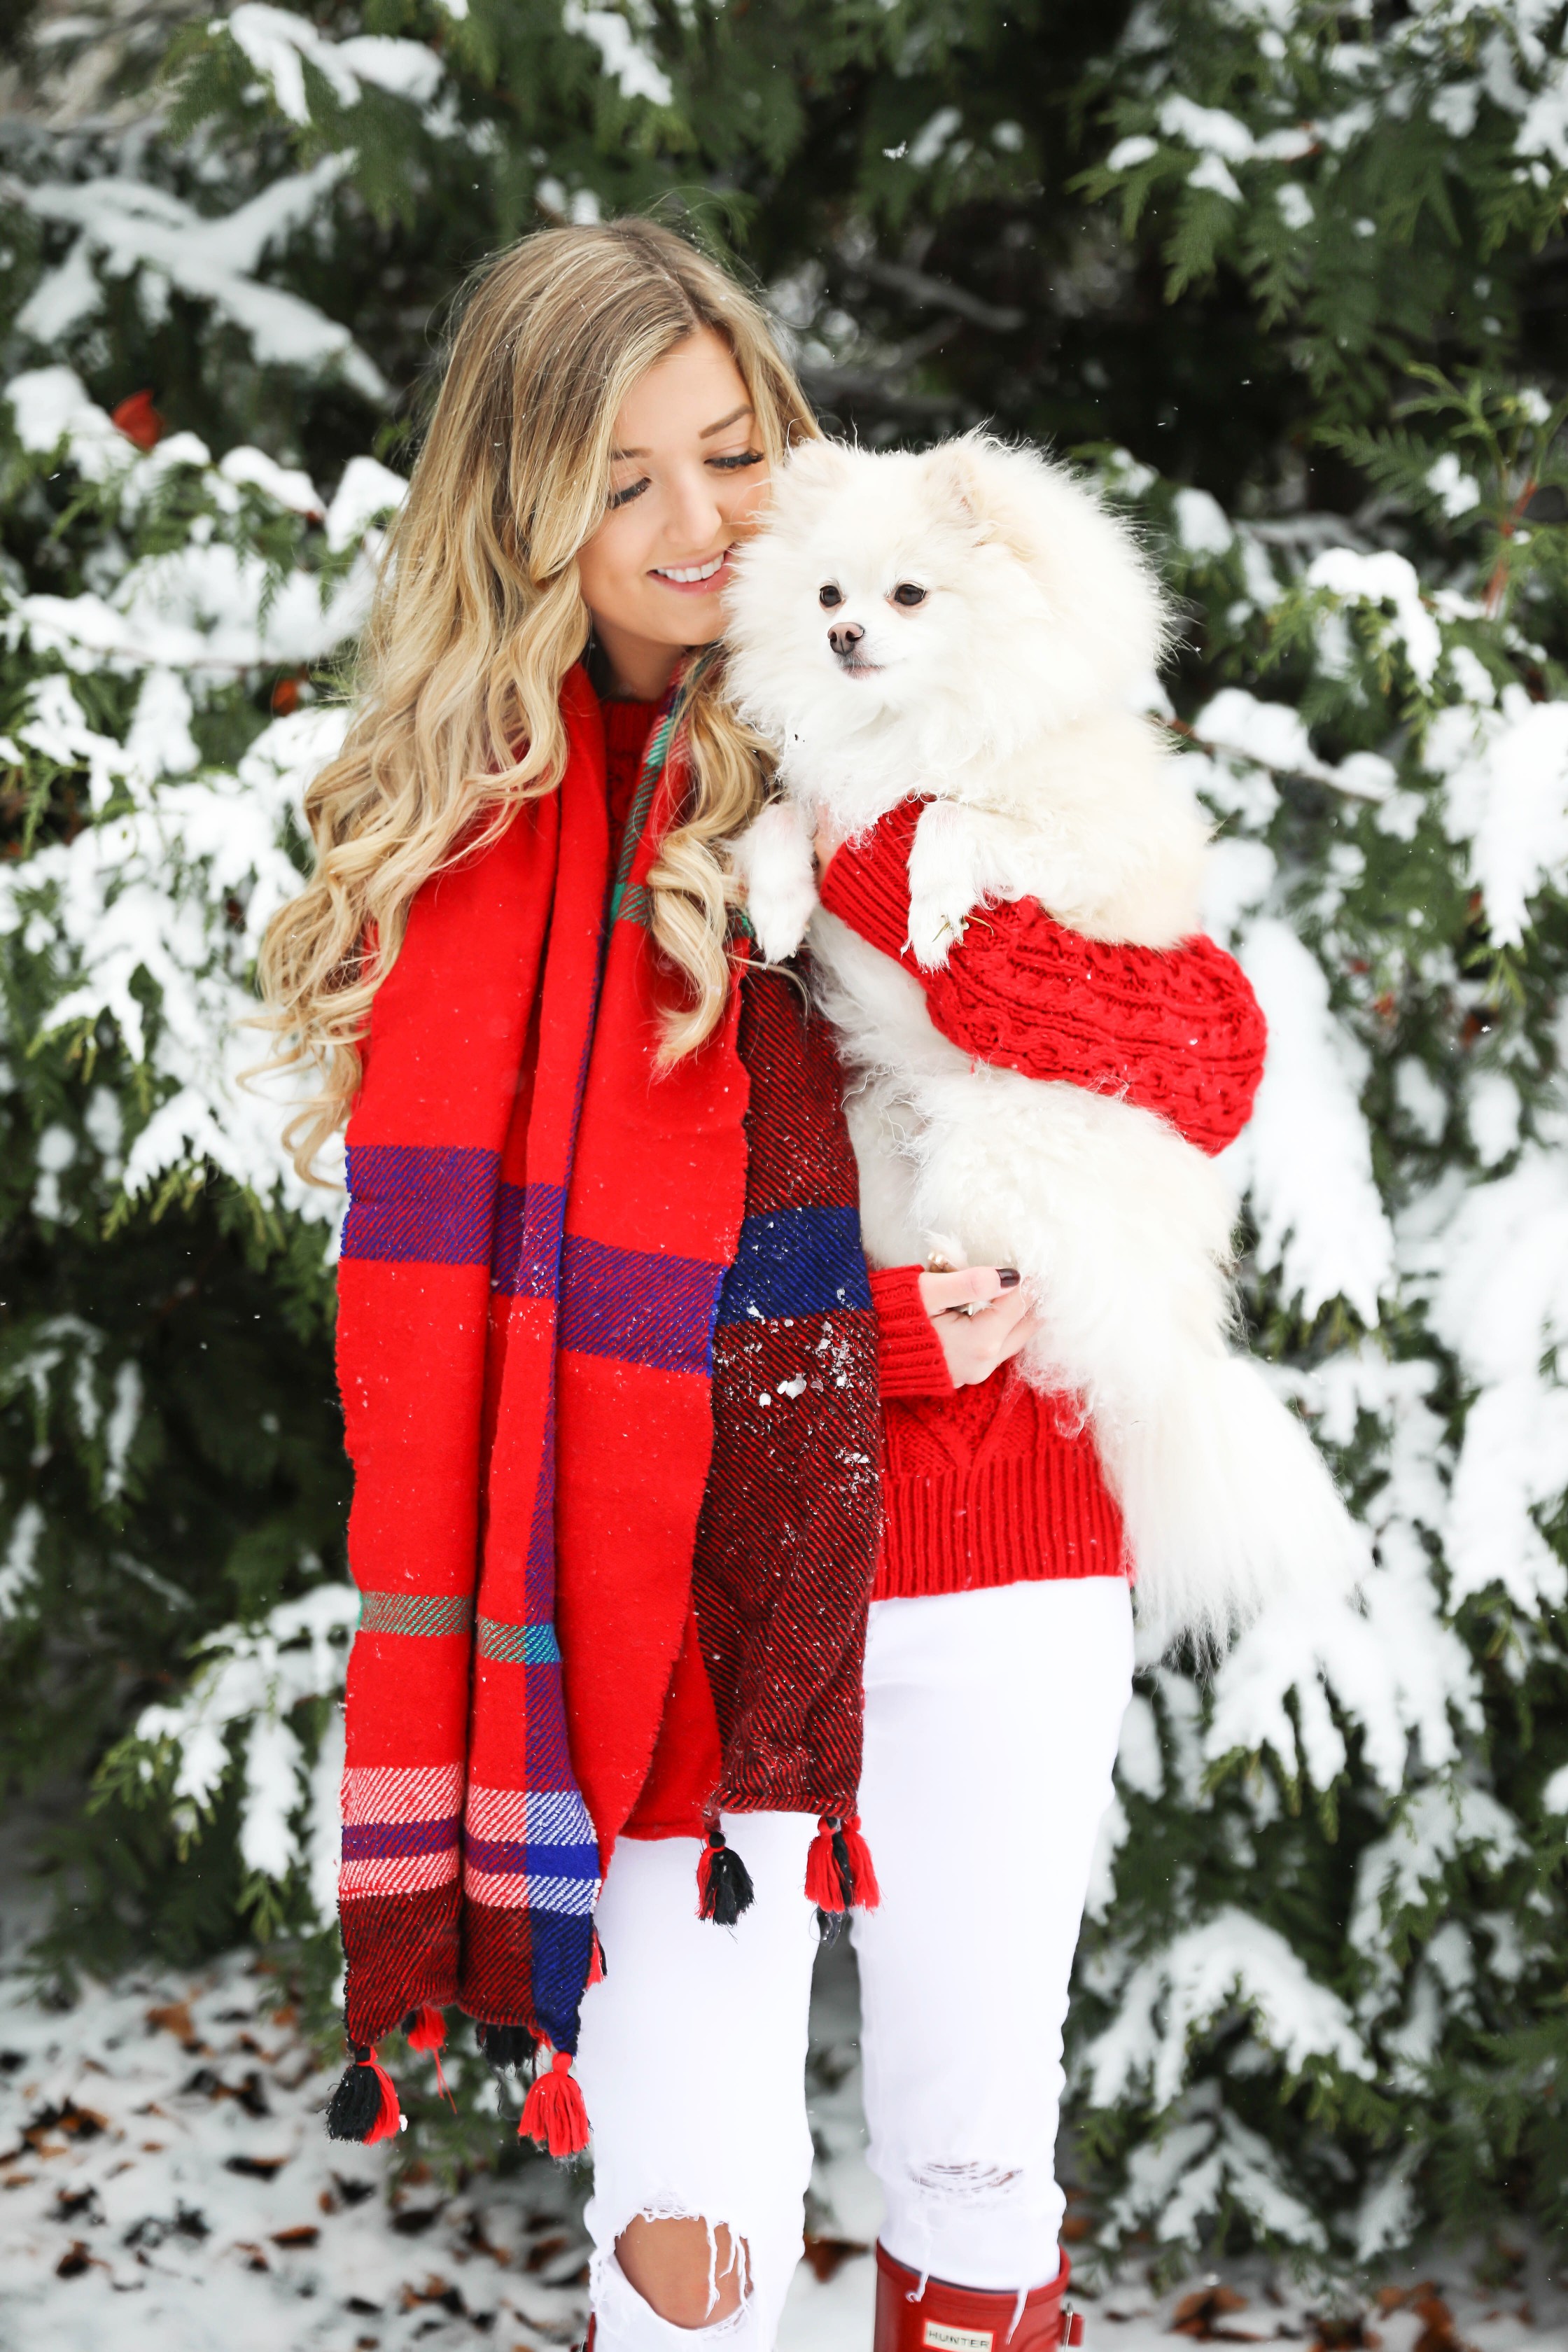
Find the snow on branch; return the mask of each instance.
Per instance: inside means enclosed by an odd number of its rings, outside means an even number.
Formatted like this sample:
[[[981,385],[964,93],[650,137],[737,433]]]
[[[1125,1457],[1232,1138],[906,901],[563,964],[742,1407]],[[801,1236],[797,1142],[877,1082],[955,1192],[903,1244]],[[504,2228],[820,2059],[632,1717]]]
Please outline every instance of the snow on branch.
[[[202,215],[182,199],[147,182],[110,176],[79,184],[0,181],[0,192],[41,220],[79,231],[66,258],[42,278],[18,315],[18,326],[39,343],[52,344],[103,308],[104,291],[100,274],[122,278],[141,271],[143,300],[161,313],[171,288],[212,307],[246,336],[261,364],[337,372],[367,400],[379,404],[387,394],[384,378],[342,325],[295,293],[259,281],[256,273],[270,249],[315,217],[354,162],[352,152],[326,156],[307,171],[281,178],[228,215]]]
[[[1132,1970],[1119,1990],[1116,2020],[1090,2043],[1084,2062],[1089,2097],[1095,2106],[1112,2106],[1141,2088],[1157,2111],[1171,2108],[1182,2091],[1191,2039],[1233,2011],[1250,2012],[1258,2034],[1292,2077],[1324,2065],[1369,2080],[1376,2070],[1349,2011],[1333,1990],[1315,1981],[1286,1939],[1258,1918],[1231,1906],[1203,1925],[1186,1930]]]
[[[340,106],[352,107],[359,101],[363,82],[425,107],[433,100],[443,78],[442,61],[437,52],[421,42],[379,35],[361,35],[335,42],[326,37],[303,16],[255,0],[247,1],[215,21],[215,29],[226,30],[271,91],[280,110],[300,126],[311,122],[304,68],[307,63],[325,81]]]
[[[1258,1229],[1258,1263],[1280,1272],[1286,1292],[1310,1319],[1333,1298],[1343,1297],[1369,1326],[1378,1321],[1380,1297],[1392,1282],[1394,1241],[1373,1174],[1369,1131],[1358,1099],[1370,1069],[1366,1051],[1331,1012],[1327,981],[1316,957],[1287,922],[1265,917],[1245,929],[1238,953],[1269,1024],[1268,1057],[1250,1124],[1226,1157],[1250,1197]]]
[[[330,1919],[335,1896],[335,1874],[329,1867],[337,1823],[337,1769],[341,1768],[342,1739],[334,1725],[308,1779],[304,1746],[289,1717],[303,1701],[336,1697],[343,1688],[348,1643],[359,1617],[360,1594],[354,1586],[328,1581],[272,1610],[258,1626],[226,1626],[199,1645],[204,1662],[179,1702],[145,1707],[121,1758],[150,1782],[162,1758],[173,1769],[174,1800],[190,1834],[210,1809],[235,1760],[233,1744],[241,1733],[244,1789],[239,1843],[246,1867],[277,1882],[303,1862],[319,1916]]]
[[[196,737],[205,708],[279,669],[296,674],[325,660],[362,625],[380,551],[375,522],[404,496],[404,482],[369,457],[351,461],[331,502],[301,473],[243,446],[216,464],[195,436],[179,436],[143,454],[115,432],[68,369],[16,378],[5,391],[25,451],[65,455],[98,488],[122,533],[119,579],[75,596],[0,594],[0,634],[32,663],[13,756],[83,781],[93,821],[0,867],[0,929],[49,965],[49,1000],[40,1034],[94,1030],[106,1020],[151,1080],[118,1168],[125,1194],[143,1194],[179,1172],[211,1164],[256,1195],[331,1221],[341,1205],[333,1191],[303,1186],[280,1149],[280,1102],[244,1076],[264,1055],[249,976],[269,917],[298,887],[303,787],[341,742],[347,713],[309,701],[267,726],[235,766],[204,768]],[[136,531],[176,468],[205,502],[176,545],[137,556]],[[288,522],[300,555],[291,565],[263,558],[253,539],[257,511]],[[89,680],[131,682],[122,731],[106,731]]]
[[[563,0],[562,28],[588,39],[598,52],[605,73],[614,80],[623,98],[645,100],[657,107],[668,107],[673,102],[673,87],[647,44],[646,30],[640,35],[628,16],[613,8],[584,6],[579,0]]]
[[[1443,1534],[1454,1601],[1497,1584],[1529,1614],[1568,1600],[1568,1570],[1542,1530],[1541,1518],[1554,1514],[1568,1483],[1568,1388],[1561,1384],[1568,1360],[1568,1200],[1563,1181],[1563,1114],[1558,1113],[1552,1145],[1527,1146],[1514,1170],[1492,1181],[1448,1192],[1406,1220],[1405,1242],[1413,1289],[1426,1294],[1429,1319],[1476,1393],[1468,1412]]]

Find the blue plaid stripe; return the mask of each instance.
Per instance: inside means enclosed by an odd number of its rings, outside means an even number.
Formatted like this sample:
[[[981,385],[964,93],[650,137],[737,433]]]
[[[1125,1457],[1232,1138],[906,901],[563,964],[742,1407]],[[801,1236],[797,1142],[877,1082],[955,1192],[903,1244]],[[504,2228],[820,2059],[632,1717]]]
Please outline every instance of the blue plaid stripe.
[[[599,1877],[598,1846],[583,1799],[575,1788],[528,1791],[512,1798],[499,1792],[473,1792],[463,1846],[468,1871],[489,1876],[527,1879],[529,1906],[572,1913],[591,1909]]]
[[[525,1833],[531,1843],[594,1848],[594,1832],[583,1800],[574,1787],[526,1793]]]
[[[342,1830],[342,1856],[344,1860],[403,1858],[417,1854],[444,1852],[457,1845],[460,1818],[455,1815],[442,1820],[421,1822],[345,1823]]]
[[[566,1738],[561,1666],[531,1666],[527,1673],[525,1767],[530,1784],[537,1789],[576,1790]]]
[[[531,1982],[537,2016],[556,2048],[574,2052],[577,2044],[577,2011],[592,1956],[593,1924],[589,1910],[544,1908],[531,1913]]]
[[[716,1303],[725,1269],[710,1262],[616,1247],[570,1234],[564,1242],[558,1339],[563,1349],[664,1370],[709,1376]]]
[[[469,1833],[463,1843],[468,1865],[489,1874],[527,1874],[533,1878],[542,1874],[564,1885],[597,1885],[598,1856],[596,1844],[579,1848],[518,1841],[480,1840]]]
[[[488,1266],[490,1263],[499,1154],[483,1149],[355,1145],[348,1154],[347,1182],[351,1203],[344,1225],[342,1255],[348,1259]]]
[[[519,1624],[480,1616],[478,1622],[478,1654],[480,1658],[528,1665],[559,1665],[562,1658],[553,1625],[548,1622]]]
[[[596,1874],[591,1877],[582,1878],[529,1873],[527,1883],[527,1900],[531,1914],[544,1912],[568,1916],[591,1916],[597,1900],[598,1884]]]
[[[534,1183],[522,1188],[504,1181],[500,1188],[491,1286],[500,1294],[543,1300],[554,1298],[562,1241],[565,1197],[564,1187]]]
[[[553,1360],[551,1368],[551,1385],[536,1481],[526,1566],[525,1604],[527,1618],[532,1622],[552,1621],[554,1606],[554,1518],[556,1427]]]
[[[718,1316],[721,1324],[803,1317],[848,1309],[869,1309],[871,1302],[858,1211],[849,1207],[805,1207],[746,1217],[742,1226],[736,1260],[724,1279]]]

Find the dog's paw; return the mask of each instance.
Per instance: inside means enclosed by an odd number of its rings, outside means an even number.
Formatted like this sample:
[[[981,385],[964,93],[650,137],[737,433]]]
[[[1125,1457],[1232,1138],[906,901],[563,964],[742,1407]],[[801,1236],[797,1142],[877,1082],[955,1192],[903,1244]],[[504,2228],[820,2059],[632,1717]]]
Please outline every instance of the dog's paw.
[[[782,802],[768,806],[733,846],[734,866],[745,884],[748,916],[764,958],[770,962],[784,961],[798,950],[818,902],[812,845],[802,814],[793,803]]]
[[[932,802],[922,813],[914,835],[909,863],[910,905],[908,941],[917,961],[925,971],[940,969],[963,938],[966,920],[984,893],[976,881],[977,842],[972,813],[951,803]]]

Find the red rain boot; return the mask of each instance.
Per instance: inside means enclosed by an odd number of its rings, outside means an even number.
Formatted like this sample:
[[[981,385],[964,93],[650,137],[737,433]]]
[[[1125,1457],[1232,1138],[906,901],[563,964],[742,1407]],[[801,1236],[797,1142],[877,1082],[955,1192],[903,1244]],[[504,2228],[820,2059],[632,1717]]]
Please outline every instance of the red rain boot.
[[[1055,2352],[1082,2343],[1083,2319],[1064,2302],[1071,2268],[1064,2252],[1058,2278],[1026,2295],[1020,2313],[1016,2294],[973,2289],[928,2277],[921,2295],[920,2274],[900,2263],[877,2244],[878,2291],[874,2352]]]

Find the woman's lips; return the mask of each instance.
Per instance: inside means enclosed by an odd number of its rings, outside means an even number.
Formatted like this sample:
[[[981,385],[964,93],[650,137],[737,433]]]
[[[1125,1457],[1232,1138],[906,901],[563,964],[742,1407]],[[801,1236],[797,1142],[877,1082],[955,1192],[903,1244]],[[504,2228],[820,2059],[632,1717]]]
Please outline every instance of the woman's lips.
[[[664,586],[680,595],[700,597],[711,595],[726,585],[730,578],[731,548],[727,547],[717,554],[689,564],[652,568],[649,575]]]

